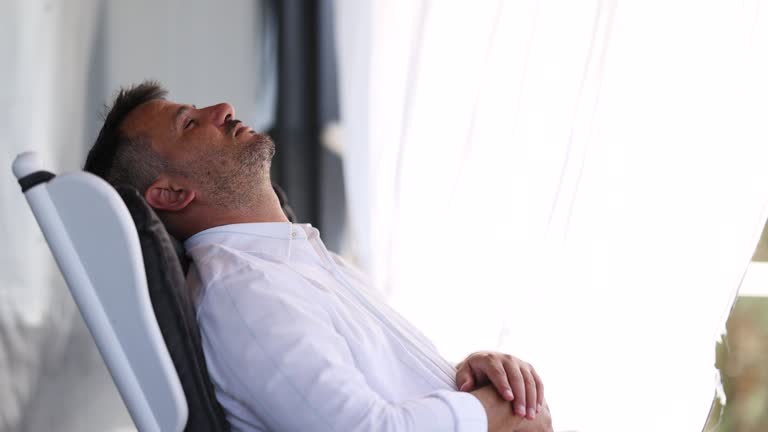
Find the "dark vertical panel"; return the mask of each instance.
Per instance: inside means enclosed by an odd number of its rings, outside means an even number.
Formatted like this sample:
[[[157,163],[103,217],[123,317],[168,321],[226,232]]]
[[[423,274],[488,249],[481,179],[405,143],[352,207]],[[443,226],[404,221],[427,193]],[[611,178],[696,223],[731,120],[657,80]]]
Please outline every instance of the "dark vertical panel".
[[[277,151],[273,165],[273,180],[283,188],[299,222],[308,222],[321,228],[326,245],[332,250],[340,250],[346,215],[346,205],[341,158],[321,145],[321,135],[324,127],[339,123],[339,110],[335,45],[333,0],[278,0],[271,2],[277,22],[278,87],[274,127],[270,132],[275,140]]]
[[[323,228],[323,234],[326,246],[331,250],[340,251],[346,218],[346,202],[342,161],[339,155],[334,153],[323,147],[321,151],[320,177],[321,181],[320,202],[320,223]],[[318,7],[319,20],[318,25],[319,69],[319,108],[320,124],[322,128],[339,123],[340,118],[338,96],[333,0],[319,0]]]
[[[318,113],[318,53],[317,40],[318,26],[317,1],[283,0],[273,2],[278,26],[278,87],[275,123],[271,133],[276,144],[277,151],[273,165],[275,181],[283,187],[296,214],[298,221],[319,225],[319,197],[320,119]]]
[[[339,121],[339,111],[337,77],[337,66],[335,44],[335,34],[333,0],[318,0],[318,40],[317,44],[319,54],[318,58],[319,94],[319,113],[321,125],[325,125]]]

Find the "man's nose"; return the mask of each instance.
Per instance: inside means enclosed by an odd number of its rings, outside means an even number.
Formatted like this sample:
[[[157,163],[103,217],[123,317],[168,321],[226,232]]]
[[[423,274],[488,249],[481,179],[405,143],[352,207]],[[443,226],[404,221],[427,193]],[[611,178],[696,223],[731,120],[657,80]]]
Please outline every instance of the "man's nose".
[[[208,112],[211,122],[217,126],[221,126],[227,121],[231,120],[235,118],[235,111],[233,106],[228,103],[222,103],[202,109]]]

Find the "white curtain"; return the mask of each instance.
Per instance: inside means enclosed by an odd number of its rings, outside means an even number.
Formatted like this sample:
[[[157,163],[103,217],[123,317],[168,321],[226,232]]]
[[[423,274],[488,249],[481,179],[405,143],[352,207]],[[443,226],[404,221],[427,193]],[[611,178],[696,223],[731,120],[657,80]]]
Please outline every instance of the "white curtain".
[[[433,339],[446,357],[457,361],[473,350],[497,348],[533,362],[543,377],[556,428],[589,431],[701,430],[715,392],[714,343],[766,218],[768,193],[768,29],[764,1],[507,0],[476,2],[392,0],[336,1],[336,20],[346,181],[351,225],[350,255],[367,269],[395,307]]]
[[[97,9],[95,0],[68,1],[66,7],[57,1],[0,1],[0,155],[0,236],[3,246],[0,250],[0,431],[47,429],[55,424],[66,430],[69,422],[61,418],[62,408],[76,406],[83,389],[95,382],[74,380],[80,386],[76,390],[58,387],[67,344],[72,342],[73,322],[76,310],[56,269],[49,251],[11,171],[11,164],[17,153],[29,150],[38,151],[51,169],[58,171],[76,168],[81,155],[86,111],[84,99]],[[75,359],[80,362],[79,377],[96,376],[101,379],[99,389],[106,387],[107,395],[95,407],[107,408],[114,401],[121,404],[102,367],[95,367],[100,373],[81,372],[94,367],[92,358],[96,351],[92,348]],[[94,391],[89,395],[97,399],[104,394]],[[84,406],[80,414],[93,412]]]

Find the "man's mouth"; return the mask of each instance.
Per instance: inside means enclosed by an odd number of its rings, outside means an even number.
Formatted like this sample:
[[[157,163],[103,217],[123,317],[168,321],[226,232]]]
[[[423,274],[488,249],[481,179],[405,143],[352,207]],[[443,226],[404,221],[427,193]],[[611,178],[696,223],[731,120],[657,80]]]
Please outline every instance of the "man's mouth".
[[[255,133],[250,127],[244,124],[239,120],[235,120],[227,126],[229,130],[228,133],[232,136],[236,138],[243,132],[251,132],[251,135]]]
[[[248,126],[240,124],[235,128],[234,136],[237,137],[243,132],[247,132],[251,130]]]

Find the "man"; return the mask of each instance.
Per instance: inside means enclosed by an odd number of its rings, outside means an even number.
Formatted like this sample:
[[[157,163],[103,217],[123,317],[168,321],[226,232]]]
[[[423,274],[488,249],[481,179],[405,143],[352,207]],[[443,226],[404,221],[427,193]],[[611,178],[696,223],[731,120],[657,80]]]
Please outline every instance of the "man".
[[[269,171],[275,147],[269,136],[257,133],[235,118],[235,110],[226,103],[203,108],[166,101],[166,92],[157,83],[147,82],[119,92],[84,167],[115,185],[128,184],[140,190],[174,237],[182,239],[193,262],[187,277],[196,302],[205,355],[218,398],[235,430],[314,431],[551,431],[541,380],[530,365],[504,353],[475,352],[455,368],[440,357],[430,342],[368,289],[364,277],[326,249],[314,227],[289,223],[272,188]]]

